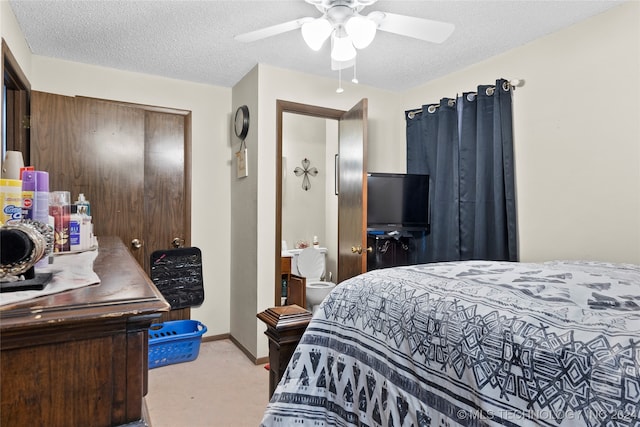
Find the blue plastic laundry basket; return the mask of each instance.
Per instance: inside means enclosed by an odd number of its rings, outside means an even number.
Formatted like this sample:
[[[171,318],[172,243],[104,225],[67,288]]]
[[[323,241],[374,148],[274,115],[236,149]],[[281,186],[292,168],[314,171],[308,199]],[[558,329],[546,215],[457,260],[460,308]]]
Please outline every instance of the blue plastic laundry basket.
[[[152,324],[149,330],[149,350],[148,361],[149,369],[167,365],[195,360],[198,356],[202,335],[207,331],[207,327],[199,321],[191,320],[181,320],[177,321],[170,321],[162,323]]]

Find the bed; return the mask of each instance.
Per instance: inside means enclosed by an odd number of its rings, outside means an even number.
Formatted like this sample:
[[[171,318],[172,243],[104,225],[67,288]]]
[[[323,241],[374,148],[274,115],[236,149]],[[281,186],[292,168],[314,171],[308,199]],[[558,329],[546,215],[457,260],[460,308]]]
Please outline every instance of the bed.
[[[391,268],[368,272],[339,284],[324,301],[309,324],[265,412],[261,426],[435,426],[640,426],[640,265],[587,262],[512,263],[504,262],[467,261]]]

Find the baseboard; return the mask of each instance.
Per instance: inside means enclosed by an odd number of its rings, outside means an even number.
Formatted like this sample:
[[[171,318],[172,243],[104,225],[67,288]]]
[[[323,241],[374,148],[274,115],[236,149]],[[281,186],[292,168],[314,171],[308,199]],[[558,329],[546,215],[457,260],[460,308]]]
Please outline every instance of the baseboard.
[[[237,340],[230,334],[226,333],[212,336],[204,336],[201,341],[206,342],[229,339],[237,347],[256,365],[260,365],[265,364],[269,362],[269,356],[264,357],[256,358]]]
[[[246,349],[240,342],[231,335],[230,334],[229,338],[256,366],[257,365],[263,364],[268,362],[268,357],[257,358],[251,354],[251,352]]]
[[[202,337],[202,342],[216,341],[219,340],[230,339],[230,334],[228,333],[224,334],[222,334],[210,336],[206,336]]]

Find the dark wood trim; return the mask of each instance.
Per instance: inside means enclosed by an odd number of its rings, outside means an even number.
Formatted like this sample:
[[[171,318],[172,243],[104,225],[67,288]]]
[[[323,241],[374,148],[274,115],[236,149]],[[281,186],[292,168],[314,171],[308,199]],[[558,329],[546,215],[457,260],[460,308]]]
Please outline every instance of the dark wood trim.
[[[138,108],[147,111],[187,116],[191,116],[191,111],[189,110],[180,109],[168,107],[157,106],[145,104],[141,104],[109,99],[92,97],[82,96],[77,95],[76,98],[97,101],[102,101],[111,103],[122,106],[129,107]]]
[[[30,104],[30,99],[31,87],[29,82],[3,37],[2,42],[2,61],[0,61],[1,73],[3,77],[3,82],[7,87],[5,103],[6,109],[7,123],[4,123],[7,136],[6,146],[7,150],[18,151],[22,153],[25,165],[31,165],[30,150],[30,132],[29,128]]]
[[[231,337],[229,333],[224,333],[226,334],[221,334],[210,336],[206,336],[202,338],[201,342],[209,342],[230,339]]]
[[[185,234],[184,237],[186,247],[190,247],[192,245],[191,240],[191,216],[192,194],[192,114],[190,111],[185,115],[184,124],[184,198],[184,210],[183,215],[184,220],[183,229]]]
[[[3,59],[2,64],[3,68],[2,72],[8,74],[8,76],[11,80],[12,84],[21,89],[31,90],[30,83],[21,68],[18,62],[8,46],[4,38],[2,38],[2,53]]]
[[[276,247],[274,287],[275,285],[275,306],[281,306],[281,282],[282,278],[281,263],[282,221],[282,151],[283,129],[283,113],[290,113],[335,120],[339,121],[346,111],[293,102],[277,99],[276,104],[276,209],[275,243]]]

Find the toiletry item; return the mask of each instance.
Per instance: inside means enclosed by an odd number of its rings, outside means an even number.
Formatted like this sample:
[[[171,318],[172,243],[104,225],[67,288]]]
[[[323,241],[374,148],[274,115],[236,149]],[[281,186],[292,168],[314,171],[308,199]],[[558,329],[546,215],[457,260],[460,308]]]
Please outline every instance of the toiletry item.
[[[288,286],[287,279],[283,277],[282,279],[281,288],[281,297],[283,298],[287,298],[288,294]]]
[[[68,252],[70,249],[69,234],[70,200],[70,193],[67,191],[54,191],[49,194],[49,213],[54,219],[54,252]]]
[[[22,189],[22,219],[33,219],[33,215],[32,213],[34,201],[35,193],[35,173],[30,171],[24,171],[21,173],[22,181],[21,187]]]
[[[97,242],[95,242],[95,238],[93,235],[93,225],[91,222],[91,217],[86,215],[81,215],[82,220],[80,242],[81,240],[81,249],[84,250],[89,249],[95,246],[97,246]]]
[[[46,224],[48,223],[49,209],[49,182],[48,172],[42,171],[24,170],[22,176],[22,217],[26,219],[31,219]]]
[[[0,179],[0,198],[2,205],[2,212],[0,216],[0,223],[7,223],[11,221],[16,221],[21,219],[22,215],[22,183],[20,180],[10,179]]]
[[[78,199],[74,204],[78,206],[78,210],[77,213],[82,214],[84,214],[91,217],[90,203],[86,198],[84,194],[83,193],[79,193]]]
[[[2,163],[1,178],[5,179],[16,180],[20,180],[20,170],[24,165],[24,161],[22,153],[19,151],[5,151],[4,158]]]
[[[71,213],[69,219],[69,242],[71,251],[77,251],[83,249],[82,244],[82,220],[84,215],[77,213],[78,205],[71,205]]]
[[[313,247],[315,248],[319,248],[319,243],[318,238],[317,236],[313,236]]]

